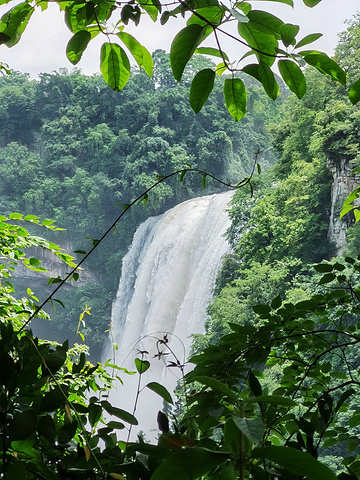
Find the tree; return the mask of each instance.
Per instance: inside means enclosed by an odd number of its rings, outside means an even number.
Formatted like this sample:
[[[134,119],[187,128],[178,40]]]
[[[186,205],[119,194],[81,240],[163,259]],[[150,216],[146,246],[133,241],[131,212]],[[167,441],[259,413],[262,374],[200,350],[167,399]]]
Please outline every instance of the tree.
[[[299,98],[303,97],[307,89],[306,80],[302,70],[305,65],[311,66],[340,84],[346,84],[346,74],[336,61],[308,46],[322,35],[317,33],[298,39],[299,26],[285,23],[279,18],[263,10],[254,9],[252,3],[230,1],[228,7],[217,0],[207,1],[178,0],[170,6],[157,0],[118,2],[112,0],[105,2],[96,0],[71,2],[64,4],[59,0],[60,9],[65,11],[65,21],[73,35],[67,46],[67,57],[72,64],[77,65],[90,41],[98,35],[104,35],[106,42],[101,46],[100,59],[102,76],[114,90],[122,90],[130,78],[129,52],[137,63],[150,77],[153,72],[153,60],[148,50],[126,31],[128,23],[141,24],[141,15],[145,14],[162,25],[179,14],[186,18],[186,25],[174,38],[170,50],[170,66],[158,51],[155,57],[156,64],[167,65],[167,74],[156,80],[158,85],[173,85],[173,79],[180,81],[187,65],[195,53],[219,58],[221,63],[214,68],[202,67],[201,71],[193,71],[190,93],[190,103],[195,112],[201,110],[212,90],[216,74],[229,74],[224,83],[223,93],[226,105],[233,118],[238,121],[245,115],[247,98],[245,85],[238,73],[249,75],[259,81],[271,99],[275,100],[279,93],[279,86],[273,70],[276,66],[289,89]],[[10,47],[17,43],[36,9],[47,7],[47,0],[38,5],[26,0],[11,8],[0,20],[0,42]],[[248,48],[248,52],[240,59],[230,59],[222,47],[222,36],[226,36]],[[349,92],[350,101],[355,104],[360,100],[360,81],[355,76]],[[237,35],[228,32],[227,27],[235,21],[237,25]],[[206,47],[206,41],[212,35],[218,48]],[[306,6],[313,7],[322,0],[303,0]],[[273,0],[292,6],[294,0]]]

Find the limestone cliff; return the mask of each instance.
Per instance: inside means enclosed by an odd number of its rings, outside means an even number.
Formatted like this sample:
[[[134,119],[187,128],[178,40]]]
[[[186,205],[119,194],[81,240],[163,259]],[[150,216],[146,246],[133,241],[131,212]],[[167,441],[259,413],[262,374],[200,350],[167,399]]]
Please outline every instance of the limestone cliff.
[[[328,237],[329,240],[333,246],[333,255],[335,256],[340,255],[342,250],[346,243],[346,234],[347,230],[354,222],[354,218],[351,212],[340,219],[340,213],[343,203],[347,197],[354,189],[360,185],[360,174],[354,175],[351,173],[353,169],[349,162],[349,158],[335,158],[337,159],[328,158],[327,165],[333,176],[333,182],[331,192],[331,211],[329,224]]]

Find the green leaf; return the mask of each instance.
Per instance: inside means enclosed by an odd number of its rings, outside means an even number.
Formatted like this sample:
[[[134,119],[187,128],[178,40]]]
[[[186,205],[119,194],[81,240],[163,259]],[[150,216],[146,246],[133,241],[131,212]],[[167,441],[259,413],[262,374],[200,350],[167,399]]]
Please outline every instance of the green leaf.
[[[251,76],[257,80],[261,83],[261,81],[259,73],[258,64],[249,64],[245,66],[242,69],[243,72]]]
[[[332,272],[333,270],[334,269],[332,264],[325,263],[321,263],[313,266],[314,270],[321,273]]]
[[[23,217],[23,215],[19,213],[11,213],[8,218],[10,219],[8,220],[21,220]]]
[[[320,285],[326,284],[332,282],[337,277],[332,273],[327,273],[320,279],[319,284]]]
[[[224,16],[224,9],[217,5],[212,7],[198,8],[196,11],[197,15],[193,14],[187,22],[187,25],[191,25],[196,24],[202,27],[208,27],[210,21],[211,25],[216,25],[220,24]]]
[[[211,388],[221,393],[222,393],[230,399],[237,403],[238,399],[234,392],[231,389],[221,382],[214,378],[205,376],[194,376],[196,377],[191,377],[191,381],[195,381],[201,383],[201,384]]]
[[[226,53],[215,48],[209,47],[199,47],[201,48],[197,48],[194,53],[197,54],[208,55],[217,57],[222,58],[228,61],[229,61],[229,59]]]
[[[238,24],[238,31],[241,37],[248,43],[249,47],[253,49],[258,59],[263,62],[270,66],[274,63],[276,56],[276,50],[278,46],[278,42],[275,37],[271,34],[265,33],[252,26],[251,22],[247,24]]]
[[[313,66],[320,72],[331,77],[334,80],[344,85],[346,84],[346,74],[342,68],[333,60],[328,57],[325,53],[314,51],[310,51],[308,52],[304,51],[299,53],[299,55],[302,55],[304,59],[309,65]]]
[[[206,187],[206,179],[207,175],[205,173],[202,177],[202,188],[205,189]]]
[[[70,62],[75,65],[79,62],[88,44],[91,39],[91,35],[88,31],[82,30],[75,33],[68,43],[66,51],[67,56]]]
[[[145,71],[150,78],[152,76],[153,68],[153,60],[151,55],[146,48],[139,43],[133,36],[125,32],[119,32],[117,35],[123,42],[129,50],[132,55],[140,68],[144,68]]]
[[[194,24],[195,25],[189,25],[180,31],[175,37],[172,43],[170,51],[170,62],[174,77],[178,81],[180,81],[186,65],[192,56],[195,50],[205,37],[206,31],[202,26]]]
[[[101,59],[100,68],[103,76],[107,84],[116,91],[122,90],[126,84],[130,76],[130,64],[127,56],[124,50],[119,45],[110,43],[104,43],[101,48]]]
[[[267,403],[276,405],[287,406],[293,406],[297,405],[296,402],[289,398],[280,396],[278,395],[262,395],[250,399],[246,402],[247,404],[258,403]]]
[[[322,0],[303,0],[304,4],[308,7],[313,7],[317,5]]]
[[[13,417],[9,424],[8,429],[8,434],[11,441],[16,440],[22,440],[28,437],[35,431],[37,422],[37,417],[35,413],[31,410],[27,410],[23,412],[16,412]]]
[[[306,92],[307,88],[305,76],[297,64],[291,61],[287,60],[280,60],[278,63],[278,67],[281,75],[283,79],[293,93],[300,99],[303,97]]]
[[[282,299],[280,295],[278,295],[273,299],[271,303],[271,307],[273,310],[277,310],[282,304]]]
[[[173,402],[172,398],[170,394],[166,388],[160,384],[156,382],[151,382],[146,385],[146,387],[153,391],[163,398],[166,402],[173,404]]]
[[[159,13],[161,13],[161,5],[159,1],[157,0],[146,0],[146,2],[145,3],[141,3],[141,8],[143,8],[154,22],[156,21]]]
[[[58,442],[61,444],[65,444],[69,442],[75,436],[77,429],[77,420],[72,421],[74,422],[68,423],[66,424],[61,427],[58,434]]]
[[[236,122],[243,118],[246,112],[247,93],[246,92],[245,86],[242,80],[238,78],[232,78],[230,79],[226,79],[224,83],[224,93],[225,103],[228,110],[230,114]]]
[[[149,480],[194,480],[204,475],[211,469],[224,463],[228,458],[228,454],[197,447],[183,449],[183,450],[165,459],[155,470]]]
[[[256,396],[261,396],[262,394],[262,388],[260,383],[257,378],[250,369],[249,376],[249,384],[251,392]]]
[[[262,439],[265,431],[264,425],[260,417],[254,418],[243,418],[232,416],[233,420],[235,424],[243,434],[247,437],[250,442],[255,444],[259,443]]]
[[[351,87],[348,95],[351,102],[354,105],[360,101],[360,77]]]
[[[277,17],[267,12],[257,10],[253,10],[248,13],[248,17],[251,22],[251,26],[264,33],[272,35],[279,40],[282,37],[280,31],[283,24],[283,21]]]
[[[287,47],[290,45],[295,44],[295,38],[299,30],[299,26],[290,24],[284,24],[281,28],[281,37],[283,44]]]
[[[210,69],[204,69],[197,73],[192,81],[190,91],[190,104],[195,113],[197,113],[200,111],[207,100],[213,88],[215,77],[215,72]]]
[[[97,423],[101,416],[102,412],[102,408],[100,405],[93,403],[91,403],[88,408],[89,416],[89,422],[92,427]]]
[[[290,447],[273,446],[256,448],[252,451],[252,458],[268,459],[285,468],[294,474],[304,476],[309,480],[336,480],[337,478],[335,474],[331,469],[320,462],[308,453]]]
[[[150,362],[146,360],[142,360],[138,358],[135,358],[135,365],[137,370],[140,375],[146,372],[150,367]]]
[[[266,63],[260,62],[258,66],[258,71],[261,82],[268,96],[273,100],[277,98],[279,94],[279,87],[275,79],[275,77],[270,67]]]
[[[306,36],[298,42],[295,46],[295,48],[299,48],[309,44],[312,43],[324,35],[320,33],[314,33],[316,34],[311,34]]]
[[[132,425],[138,425],[138,422],[136,418],[131,414],[123,410],[116,407],[113,407],[110,403],[106,401],[102,401],[101,404],[102,406],[108,413],[117,417]]]
[[[40,260],[39,260],[35,258],[30,258],[29,261],[30,265],[35,266],[39,265],[41,263]]]
[[[19,4],[14,7],[1,17],[0,26],[0,34],[2,34],[2,40],[5,40],[6,36],[10,38],[6,42],[2,41],[9,47],[11,47],[18,43],[26,27],[33,12],[34,12],[34,9],[28,2],[24,2]]]
[[[107,423],[107,426],[112,429],[114,429],[121,430],[125,428],[125,425],[123,423],[115,421],[111,421]]]

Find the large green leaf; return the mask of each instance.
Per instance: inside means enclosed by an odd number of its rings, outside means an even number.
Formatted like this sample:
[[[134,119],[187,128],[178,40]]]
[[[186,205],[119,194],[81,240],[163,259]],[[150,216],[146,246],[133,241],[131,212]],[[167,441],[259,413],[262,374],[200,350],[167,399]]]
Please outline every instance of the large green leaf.
[[[131,414],[130,413],[116,407],[113,407],[110,403],[106,401],[102,401],[101,404],[104,409],[110,414],[115,416],[121,419],[130,424],[134,425],[138,425],[138,422],[136,418]]]
[[[180,81],[186,65],[199,45],[205,37],[206,31],[204,27],[195,24],[193,25],[189,25],[180,31],[175,37],[172,43],[170,51],[170,62],[174,77],[178,81]]]
[[[304,51],[299,53],[299,55],[303,56],[304,60],[310,65],[314,66],[318,71],[329,76],[334,80],[342,84],[346,85],[346,74],[342,68],[333,60],[328,57],[325,53],[314,51]]]
[[[295,38],[297,34],[299,31],[299,27],[298,25],[288,24],[283,24],[281,28],[281,37],[283,44],[287,47],[291,45],[295,45]]]
[[[211,7],[206,7],[197,9],[196,12],[198,14],[194,14],[188,19],[187,25],[197,24],[201,26],[205,26],[209,25],[209,21],[212,25],[216,25],[220,24],[224,16],[224,8],[219,6],[213,6]]]
[[[200,383],[217,391],[224,394],[225,395],[230,399],[237,403],[238,402],[238,398],[232,390],[224,384],[216,379],[211,377],[203,376],[197,376],[191,378],[191,381],[195,381]]]
[[[245,115],[246,111],[247,94],[246,91],[245,86],[242,80],[238,78],[232,78],[230,79],[226,79],[224,83],[224,93],[225,103],[228,110],[230,114],[234,119],[235,121],[239,121]]]
[[[151,382],[145,386],[159,395],[167,402],[173,404],[173,401],[171,396],[167,389],[162,385],[156,382]]]
[[[0,26],[0,36],[2,33],[2,43],[4,43],[9,47],[11,47],[18,43],[28,23],[31,16],[35,9],[27,2],[23,2],[13,8],[1,17]],[[6,41],[6,36],[10,38]]]
[[[207,100],[213,88],[215,77],[215,72],[210,69],[204,69],[197,73],[192,81],[190,91],[190,104],[195,113],[197,113],[200,111]]]
[[[225,462],[230,455],[226,453],[221,453],[203,448],[197,447],[192,448],[187,448],[164,460],[156,469],[150,479],[151,480],[194,480],[204,475],[213,468]]]
[[[65,444],[69,442],[75,436],[77,429],[78,424],[77,420],[74,420],[73,422],[65,424],[60,428],[58,435],[58,442],[61,444]]]
[[[289,447],[273,446],[261,448],[255,448],[252,452],[252,457],[254,458],[267,459],[272,461],[285,468],[291,472],[305,477],[309,480],[336,480],[336,476],[335,473],[308,453]]]
[[[360,77],[351,87],[348,95],[350,100],[354,105],[360,101]]]
[[[283,24],[283,21],[277,17],[271,14],[264,11],[252,10],[247,15],[251,22],[251,26],[254,27],[260,31],[274,36],[280,40],[281,36],[280,30]]]
[[[152,76],[153,68],[153,60],[151,55],[146,48],[139,43],[138,40],[131,35],[125,32],[119,32],[118,36],[123,42],[129,50],[132,55],[140,68],[144,68],[145,71],[150,78]]]
[[[271,34],[265,33],[259,30],[249,22],[246,24],[242,23],[238,23],[238,31],[241,37],[248,43],[249,47],[253,49],[258,59],[270,66],[274,63],[276,56],[276,50],[278,46],[278,42],[275,37]]]
[[[274,100],[278,97],[279,93],[279,87],[277,83],[274,75],[270,67],[266,63],[260,62],[258,68],[259,77],[262,84],[266,92],[271,99]]]
[[[297,64],[289,60],[280,60],[278,63],[278,67],[281,75],[283,79],[293,93],[300,99],[303,97],[306,92],[307,88],[305,76]]]
[[[248,439],[251,443],[258,444],[262,440],[265,430],[264,425],[260,417],[252,418],[242,418],[234,416],[232,417],[235,424],[238,428]]]
[[[306,36],[298,42],[295,46],[295,48],[299,48],[309,44],[312,43],[324,35],[320,33],[316,33],[314,34],[310,34]]]
[[[101,61],[100,66],[101,72],[107,84],[116,91],[122,90],[126,84],[130,76],[130,64],[127,56],[124,50],[119,45],[110,43],[104,43],[101,48],[101,55],[100,57]]]
[[[68,43],[66,51],[67,56],[70,62],[75,65],[79,62],[88,44],[91,39],[91,34],[87,31],[81,30],[72,37]]]
[[[142,3],[141,4],[141,9],[142,7],[154,22],[156,21],[159,13],[161,13],[161,5],[159,1],[157,0],[146,0],[146,2]]]
[[[215,48],[209,47],[201,47],[197,49],[196,49],[194,53],[197,54],[208,55],[217,57],[222,58],[228,61],[229,59],[226,53]]]

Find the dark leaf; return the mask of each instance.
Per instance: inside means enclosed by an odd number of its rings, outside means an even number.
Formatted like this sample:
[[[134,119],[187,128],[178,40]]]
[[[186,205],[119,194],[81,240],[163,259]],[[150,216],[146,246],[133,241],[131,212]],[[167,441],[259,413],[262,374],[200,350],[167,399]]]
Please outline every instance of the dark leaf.
[[[251,456],[254,458],[267,459],[272,461],[285,468],[291,472],[297,475],[305,476],[308,480],[336,480],[336,475],[330,468],[321,463],[308,453],[289,447],[273,446],[253,449]]]
[[[213,88],[215,77],[215,72],[210,69],[204,69],[197,73],[192,81],[190,91],[190,104],[195,113],[197,113],[200,111],[207,100]]]
[[[196,49],[205,37],[207,31],[202,26],[194,24],[193,25],[189,25],[180,31],[175,37],[172,43],[170,51],[170,62],[174,77],[178,81],[180,81],[185,67]]]

